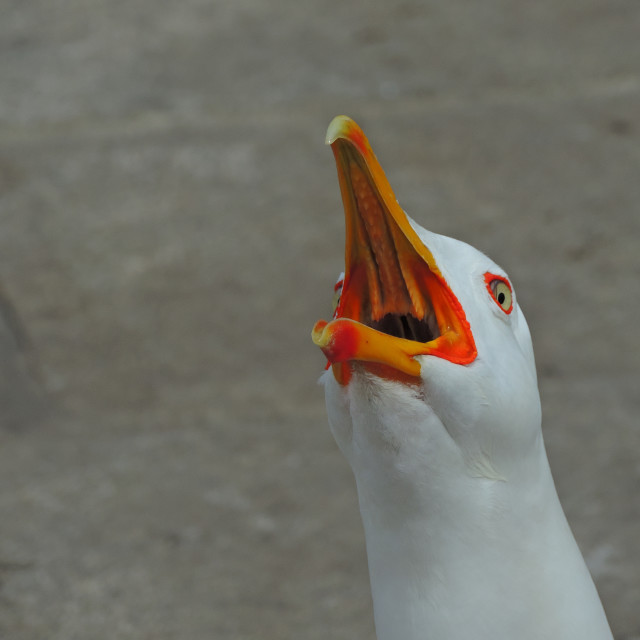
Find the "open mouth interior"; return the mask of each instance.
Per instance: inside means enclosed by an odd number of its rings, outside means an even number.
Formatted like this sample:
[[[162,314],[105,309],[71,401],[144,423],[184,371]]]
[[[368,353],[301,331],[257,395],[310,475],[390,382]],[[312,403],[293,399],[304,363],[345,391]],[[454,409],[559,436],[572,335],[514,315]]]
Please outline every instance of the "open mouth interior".
[[[345,275],[334,317],[330,322],[318,321],[312,331],[312,339],[326,356],[339,383],[348,384],[354,362],[363,363],[377,375],[407,381],[401,376],[408,376],[412,381],[421,374],[422,361],[416,357],[425,355],[441,357],[458,364],[469,364],[478,354],[464,311],[440,271],[432,253],[422,241],[409,219],[399,206],[391,188],[363,133],[353,121],[339,115],[330,126],[326,136],[335,156],[345,214],[346,232]]]
[[[350,318],[389,336],[421,343],[431,342],[439,337],[441,332],[429,291],[438,286],[435,276],[387,210],[364,163],[356,151],[345,145],[338,156],[346,189],[347,203],[347,271],[344,288],[335,317]]]
[[[434,312],[430,313],[426,318],[418,319],[410,314],[403,315],[392,313],[384,315],[379,321],[373,321],[368,324],[376,330],[394,337],[425,343],[436,339],[440,334]]]

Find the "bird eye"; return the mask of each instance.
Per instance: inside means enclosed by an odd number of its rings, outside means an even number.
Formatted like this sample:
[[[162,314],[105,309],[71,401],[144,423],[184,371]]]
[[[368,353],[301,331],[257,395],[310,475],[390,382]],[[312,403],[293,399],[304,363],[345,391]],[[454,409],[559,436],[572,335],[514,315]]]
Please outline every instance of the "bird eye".
[[[495,301],[502,309],[507,314],[511,313],[512,309],[512,290],[510,284],[505,278],[488,273],[485,276],[485,280],[487,284],[487,288]]]

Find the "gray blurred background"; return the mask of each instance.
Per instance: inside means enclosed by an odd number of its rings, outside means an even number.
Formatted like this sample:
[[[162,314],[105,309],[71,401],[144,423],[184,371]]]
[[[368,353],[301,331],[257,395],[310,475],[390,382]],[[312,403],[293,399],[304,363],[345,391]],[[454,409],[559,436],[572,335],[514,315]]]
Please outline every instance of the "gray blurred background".
[[[640,6],[636,0],[540,0],[528,3],[482,0],[338,2],[234,0],[2,0],[0,11],[0,638],[11,640],[372,639],[374,634],[363,539],[352,478],[327,429],[322,391],[315,385],[324,361],[308,337],[314,321],[329,315],[332,287],[343,260],[343,217],[332,155],[323,143],[327,123],[339,112],[354,117],[366,131],[402,204],[424,227],[471,242],[509,270],[532,329],[543,398],[545,438],[562,502],[595,579],[617,639],[640,638],[640,354],[637,323],[640,310]]]

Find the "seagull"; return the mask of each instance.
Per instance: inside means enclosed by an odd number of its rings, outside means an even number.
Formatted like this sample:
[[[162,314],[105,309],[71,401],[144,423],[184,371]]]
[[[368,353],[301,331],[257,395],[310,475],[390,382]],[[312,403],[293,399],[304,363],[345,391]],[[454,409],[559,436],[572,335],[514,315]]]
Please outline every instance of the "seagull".
[[[352,119],[340,115],[330,123],[326,139],[335,156],[346,222],[345,271],[337,283],[333,319],[315,323],[311,337],[329,361],[323,377],[329,424],[335,440],[353,470],[364,529],[377,637],[381,640],[601,640],[613,638],[599,596],[566,519],[555,488],[543,442],[539,393],[531,337],[508,273],[481,252],[467,244],[423,229],[402,210],[364,133]]]

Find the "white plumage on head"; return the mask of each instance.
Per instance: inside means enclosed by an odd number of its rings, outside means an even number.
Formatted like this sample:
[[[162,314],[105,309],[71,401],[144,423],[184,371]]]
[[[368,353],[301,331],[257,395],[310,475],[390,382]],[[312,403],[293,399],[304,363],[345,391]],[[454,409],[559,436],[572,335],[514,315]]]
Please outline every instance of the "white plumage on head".
[[[366,540],[378,640],[560,639],[601,640],[612,638],[602,605],[559,503],[544,448],[535,365],[529,330],[508,275],[489,258],[467,244],[425,230],[402,212],[364,135],[354,122],[341,116],[330,125],[327,137],[336,157],[347,221],[346,267],[342,296],[333,321],[317,323],[312,336],[333,365],[323,376],[330,427],[355,476]]]

